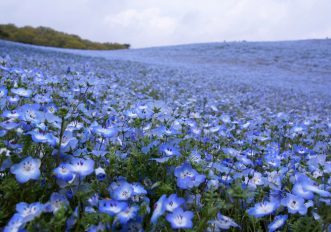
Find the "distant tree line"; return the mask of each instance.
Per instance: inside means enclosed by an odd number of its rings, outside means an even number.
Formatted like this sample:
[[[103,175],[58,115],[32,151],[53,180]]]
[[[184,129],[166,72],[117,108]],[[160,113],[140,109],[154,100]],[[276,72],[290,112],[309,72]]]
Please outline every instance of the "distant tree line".
[[[18,42],[30,44],[48,46],[52,47],[69,48],[81,49],[100,50],[128,49],[130,46],[129,44],[109,43],[105,43],[93,42],[89,40],[83,39],[76,35],[60,32],[48,27],[39,27],[35,28],[30,26],[21,27],[17,27],[13,24],[0,24],[0,39],[8,40]]]

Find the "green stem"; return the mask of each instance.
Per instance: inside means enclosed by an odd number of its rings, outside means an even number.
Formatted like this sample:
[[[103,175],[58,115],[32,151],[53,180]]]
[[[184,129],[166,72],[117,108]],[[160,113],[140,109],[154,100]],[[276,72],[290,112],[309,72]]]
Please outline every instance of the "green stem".
[[[65,122],[64,117],[62,117],[61,128],[59,140],[58,152],[57,159],[57,165],[61,164],[60,163],[61,149],[62,139],[65,129]]]

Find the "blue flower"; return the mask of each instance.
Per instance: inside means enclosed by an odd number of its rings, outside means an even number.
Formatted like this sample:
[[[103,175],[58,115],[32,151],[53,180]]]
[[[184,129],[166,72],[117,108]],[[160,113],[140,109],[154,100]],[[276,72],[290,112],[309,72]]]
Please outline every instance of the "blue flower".
[[[288,215],[279,215],[277,216],[276,216],[273,222],[268,225],[268,230],[269,232],[273,232],[275,231],[284,225],[288,217]]]
[[[89,213],[96,213],[96,211],[93,207],[89,206],[87,206],[84,208],[84,212]]]
[[[288,208],[288,212],[292,214],[299,213],[304,216],[307,212],[307,208],[305,204],[304,203],[304,198],[291,194],[287,194],[287,197],[282,199],[281,202],[282,205],[287,207]]]
[[[137,182],[133,183],[131,185],[133,188],[133,195],[143,195],[147,194],[147,192],[141,184]]]
[[[164,127],[166,126],[162,126],[153,130],[153,134],[154,134],[159,137],[166,136],[176,135],[180,133],[175,129],[173,128]]]
[[[274,168],[278,168],[279,167],[281,163],[281,159],[279,155],[274,153],[269,153],[264,156],[265,162],[269,165]]]
[[[165,209],[166,200],[167,198],[165,194],[163,194],[155,204],[154,206],[154,210],[151,218],[151,222],[154,224],[156,224],[159,217],[165,212],[166,208]]]
[[[31,221],[32,220],[36,217],[37,217],[43,212],[44,206],[44,205],[39,202],[32,203],[30,204],[23,202],[16,204],[16,209],[17,213],[23,217],[25,222]]]
[[[45,110],[48,114],[49,113],[53,114],[57,112],[58,108],[56,105],[57,104],[51,103],[50,103],[45,106]]]
[[[23,160],[18,164],[14,164],[11,168],[10,170],[12,174],[15,174],[16,178],[16,180],[20,183],[25,183],[31,179],[36,180],[39,178],[40,174],[40,170],[39,170],[41,163],[40,159],[34,159],[30,156]]]
[[[12,130],[17,128],[20,124],[11,120],[6,120],[8,121],[4,121],[0,123],[0,126],[6,130]]]
[[[322,197],[331,197],[331,193],[325,190],[320,189],[319,187],[314,184],[303,183],[303,189],[307,190],[305,191],[310,191],[318,194]]]
[[[51,212],[56,213],[59,209],[64,208],[66,208],[69,204],[69,203],[66,197],[63,195],[57,192],[53,192],[51,196],[49,202],[45,204],[45,211],[47,212]]]
[[[173,213],[171,213],[166,216],[166,220],[171,223],[172,230],[173,229],[177,229],[186,228],[188,229],[193,227],[192,219],[194,216],[193,212],[189,211],[183,211],[183,209],[179,207],[174,210]]]
[[[84,177],[93,173],[94,169],[94,161],[90,159],[75,158],[71,160],[72,171],[75,173],[77,173],[80,177]]]
[[[191,162],[194,163],[201,163],[202,160],[201,155],[199,151],[195,149],[195,150],[192,151],[189,157],[188,157]]]
[[[130,220],[136,217],[138,210],[139,212],[139,207],[137,206],[132,206],[128,207],[124,210],[120,212],[116,215],[116,219],[114,220],[118,220],[121,224],[125,224]]]
[[[313,180],[312,180],[307,176],[302,174],[298,174],[297,176],[296,174],[296,181],[294,186],[293,187],[292,192],[296,195],[300,196],[307,200],[309,200],[313,199],[313,193],[316,193],[323,197],[330,197],[331,195],[331,193],[327,191],[321,189],[317,186]]]
[[[17,119],[19,116],[20,114],[16,111],[18,110],[14,110],[10,111],[7,110],[3,112],[2,115],[4,117],[11,119]]]
[[[158,140],[154,140],[146,146],[142,147],[142,149],[141,149],[144,154],[146,154],[152,150],[154,148],[159,145],[160,142]]]
[[[36,124],[40,123],[44,118],[43,116],[43,112],[39,111],[40,107],[40,105],[38,104],[26,104],[19,108],[17,112],[19,116],[20,119],[24,121]]]
[[[48,103],[52,101],[51,97],[50,97],[46,95],[36,94],[33,98],[33,99],[36,103],[43,104]]]
[[[199,137],[201,135],[202,131],[201,129],[195,126],[194,126],[190,128],[189,133],[194,137]]]
[[[261,173],[254,171],[254,173],[252,177],[253,178],[246,177],[245,183],[247,183],[248,187],[252,189],[256,189],[258,185],[259,186],[260,186],[264,185],[265,181],[265,179],[262,175]],[[248,179],[248,183],[247,181]]]
[[[213,231],[224,230],[230,229],[232,227],[239,227],[239,225],[231,218],[221,214],[222,213],[218,213],[217,215],[217,219],[216,220],[212,220],[207,223],[211,224],[211,229],[212,227]]]
[[[144,232],[143,225],[143,218],[144,217],[138,216],[133,220],[129,221],[128,223],[122,224],[122,228],[121,228],[120,232],[127,232],[131,231],[138,232]]]
[[[53,172],[57,178],[68,182],[74,178],[74,175],[73,170],[71,165],[66,163],[63,163],[58,166],[60,167],[55,168],[53,171]]]
[[[11,92],[19,96],[28,98],[31,97],[32,93],[32,91],[27,89],[21,88],[17,88],[15,89],[11,89]]]
[[[99,195],[97,194],[92,195],[88,200],[87,200],[90,205],[93,206],[97,206],[99,202]]]
[[[57,143],[56,139],[54,135],[50,133],[40,133],[36,131],[31,131],[26,134],[30,134],[33,141],[37,143],[47,143],[52,146],[55,146]]]
[[[7,96],[7,99],[10,104],[15,104],[19,102],[20,98],[19,96]]]
[[[271,189],[281,189],[282,185],[282,177],[281,173],[280,173],[276,171],[271,171],[273,172],[268,173],[267,179],[267,183]]]
[[[99,167],[95,169],[95,174],[97,178],[99,181],[103,181],[106,177],[106,173],[104,169],[100,167]]]
[[[224,229],[229,229],[231,227],[239,227],[239,225],[231,218],[221,214],[222,213],[218,213],[217,215],[217,219],[219,223],[219,225],[218,223],[219,228]]]
[[[104,224],[100,222],[99,223],[98,225],[91,225],[91,226],[87,228],[87,232],[95,232],[106,231],[106,228]]]
[[[292,192],[293,194],[301,197],[307,200],[310,200],[314,198],[314,196],[313,192],[310,191],[305,189],[304,188],[302,184],[303,183],[298,182],[295,184],[294,185],[292,189]]]
[[[0,172],[2,172],[8,168],[10,168],[12,166],[12,162],[10,158],[7,158],[3,160],[0,166]],[[6,156],[10,156],[8,155],[10,154],[9,151],[6,151],[8,152],[6,155]],[[2,150],[0,148],[0,154],[3,154]]]
[[[180,156],[181,155],[179,149],[178,149],[175,147],[169,144],[162,144],[159,149],[160,152],[164,155],[168,157],[176,156]]]
[[[61,146],[61,151],[66,152],[72,150],[74,150],[77,146],[78,142],[77,138],[74,137],[72,132],[68,131],[65,131],[62,137]]]
[[[110,214],[108,215],[113,216],[121,212],[127,208],[128,206],[129,205],[125,202],[118,201],[114,200],[100,200],[99,203],[99,211],[103,213]]]
[[[137,114],[140,119],[149,119],[153,116],[154,112],[153,111],[149,106],[142,104],[141,104],[137,106],[135,110]]]
[[[0,98],[2,98],[6,96],[7,96],[8,91],[6,87],[5,86],[1,86],[0,89]]]
[[[133,119],[138,117],[137,110],[135,109],[130,109],[124,112],[126,113],[124,113],[128,118],[132,118]]]
[[[116,200],[125,201],[129,199],[133,196],[133,192],[134,190],[131,184],[130,184],[125,181],[121,181],[118,186],[115,185],[112,186],[113,191],[111,191],[111,196]],[[113,187],[115,186],[115,188]]]
[[[177,186],[183,189],[190,189],[198,186],[205,181],[205,177],[204,175],[200,175],[197,171],[192,168],[190,164],[186,163],[185,162],[182,166],[176,167],[174,173],[177,178]]]
[[[168,161],[171,157],[163,157],[159,158],[150,158],[150,160],[153,160],[159,163],[164,163]]]
[[[171,194],[165,202],[165,206],[167,211],[172,212],[177,208],[181,206],[185,201],[184,199],[179,197],[175,194]]]
[[[207,189],[210,190],[215,189],[213,190],[218,189],[219,185],[219,180],[215,179],[210,179],[209,181],[208,179],[207,185]]]
[[[248,209],[247,212],[248,214],[257,218],[259,218],[268,215],[272,214],[279,206],[279,202],[275,201],[277,202],[264,202],[256,203],[254,206],[254,207]]]
[[[179,151],[179,149],[174,146],[170,144],[162,144],[159,149],[159,150],[162,155],[162,157],[158,158],[152,158],[149,160],[154,160],[158,162],[159,163],[163,163],[167,161],[171,158],[175,156],[177,157],[181,155]]]
[[[71,216],[67,219],[66,224],[66,231],[70,231],[76,223],[77,222],[78,214],[78,208],[77,206]]]
[[[117,136],[118,132],[117,128],[113,127],[109,128],[102,128],[102,127],[98,125],[98,126],[93,127],[93,132],[105,138],[112,138]]]
[[[5,227],[3,231],[6,232],[13,232],[20,231],[21,228],[24,227],[25,223],[26,223],[23,216],[18,213],[17,213],[13,215]]]

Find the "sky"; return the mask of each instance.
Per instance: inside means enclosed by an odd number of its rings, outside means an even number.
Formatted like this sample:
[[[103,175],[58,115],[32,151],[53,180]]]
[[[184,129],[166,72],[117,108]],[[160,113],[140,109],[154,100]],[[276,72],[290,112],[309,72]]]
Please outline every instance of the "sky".
[[[195,43],[230,41],[267,41],[321,38],[331,37],[331,0],[0,0],[0,24],[13,23],[19,26],[46,26],[61,31],[78,35],[86,39],[101,42],[110,42],[129,43],[134,48]]]

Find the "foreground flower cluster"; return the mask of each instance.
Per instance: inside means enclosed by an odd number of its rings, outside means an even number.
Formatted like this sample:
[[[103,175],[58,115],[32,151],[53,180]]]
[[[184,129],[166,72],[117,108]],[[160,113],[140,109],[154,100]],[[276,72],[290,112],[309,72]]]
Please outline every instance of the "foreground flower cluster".
[[[5,231],[39,230],[70,231],[169,231],[178,229],[200,231],[219,231],[223,230],[242,231],[324,231],[331,228],[331,162],[330,153],[331,125],[328,105],[318,99],[294,99],[290,92],[267,92],[264,88],[249,90],[249,86],[232,83],[217,84],[213,79],[198,80],[193,77],[177,80],[171,77],[173,73],[161,66],[148,67],[138,63],[114,61],[58,53],[4,44],[0,56],[0,227]]]

